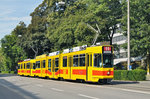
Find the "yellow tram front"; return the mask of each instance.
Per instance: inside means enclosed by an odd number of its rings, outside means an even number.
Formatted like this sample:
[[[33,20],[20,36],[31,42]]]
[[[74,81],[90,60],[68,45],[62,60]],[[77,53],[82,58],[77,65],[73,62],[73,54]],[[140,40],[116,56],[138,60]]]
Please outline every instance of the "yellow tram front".
[[[113,67],[113,53],[112,46],[108,45],[109,46],[100,46],[90,47],[86,49],[86,51],[88,54],[88,60],[89,60],[87,68],[87,81],[98,82],[107,83],[111,81],[113,77],[114,68]]]

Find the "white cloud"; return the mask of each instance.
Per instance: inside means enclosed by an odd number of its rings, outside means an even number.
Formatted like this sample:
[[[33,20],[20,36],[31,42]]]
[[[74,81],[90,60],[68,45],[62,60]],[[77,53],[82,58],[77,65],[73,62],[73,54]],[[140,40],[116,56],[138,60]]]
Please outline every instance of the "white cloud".
[[[6,10],[0,9],[2,11],[4,11],[0,13],[1,18],[2,16],[6,16],[14,12],[15,12],[15,10],[9,9]]]

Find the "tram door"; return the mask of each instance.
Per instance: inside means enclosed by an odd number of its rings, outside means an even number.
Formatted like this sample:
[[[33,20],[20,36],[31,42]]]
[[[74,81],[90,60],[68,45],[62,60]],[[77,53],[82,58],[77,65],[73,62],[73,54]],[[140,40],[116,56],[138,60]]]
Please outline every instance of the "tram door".
[[[53,78],[58,78],[59,76],[59,57],[55,57],[53,60]]]
[[[86,81],[90,81],[91,80],[92,70],[92,53],[87,53],[86,56]]]
[[[71,68],[73,65],[73,60],[72,56],[69,56],[69,67],[68,65],[69,69],[68,71],[69,77],[70,80],[72,77],[71,78],[72,74],[71,76],[72,72],[71,74]]]

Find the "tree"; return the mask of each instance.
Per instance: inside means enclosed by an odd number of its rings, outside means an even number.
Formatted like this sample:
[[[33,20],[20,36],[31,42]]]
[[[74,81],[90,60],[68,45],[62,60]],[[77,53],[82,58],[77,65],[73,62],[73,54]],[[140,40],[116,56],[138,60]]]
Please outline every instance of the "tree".
[[[2,48],[0,48],[0,71],[6,71],[6,69],[4,65],[4,58],[2,50]]]
[[[14,35],[6,35],[1,41],[2,51],[2,55],[4,56],[3,60],[4,58],[4,64],[3,64],[5,68],[5,70],[15,70],[17,65],[18,61],[23,60],[24,60],[26,56],[25,52],[22,51],[24,50],[20,47],[16,45],[17,41],[16,36]]]
[[[130,25],[131,29],[130,34],[131,38],[130,42],[131,46],[131,55],[134,56],[139,56],[146,57],[146,54],[149,58],[150,57],[149,52],[150,54],[150,35],[149,37],[150,33],[150,18],[149,20],[150,12],[150,1],[148,0],[131,0],[130,3],[130,21],[131,21]],[[126,5],[126,0],[123,0],[123,10],[124,16],[122,20],[122,25],[123,25],[122,27],[125,32],[125,35],[127,35],[126,30],[126,19],[127,15],[126,10],[127,6]]]
[[[120,24],[122,16],[121,4],[120,0],[96,0],[94,1],[98,4],[97,5],[95,12],[94,11],[95,16],[97,16],[101,18],[102,21],[103,19],[104,24],[103,22],[103,27],[99,26],[101,31],[102,36],[103,35],[107,35],[111,45],[112,45],[112,39],[115,32],[116,34],[116,30],[120,27],[117,26]],[[99,21],[98,23],[100,23]]]
[[[5,37],[1,39],[1,53],[3,57],[2,56],[3,60],[3,70],[15,70],[17,65],[18,61],[24,60],[26,57],[26,52],[24,48],[26,48],[22,45],[24,44],[22,39],[19,38],[19,35],[24,35],[26,32],[26,24],[25,26],[24,22],[20,22],[16,27],[11,33],[10,35],[6,35]]]
[[[34,10],[35,11],[30,14],[32,18],[31,23],[27,28],[27,32],[25,36],[26,37],[26,41],[25,43],[29,50],[28,56],[31,58],[35,58],[38,55],[40,55],[44,53],[48,53],[50,52],[51,44],[49,40],[46,36],[46,32],[48,24],[47,21],[47,14],[51,12],[51,10],[49,6],[52,6],[53,4],[53,0],[51,0],[48,4],[48,0],[45,0]]]

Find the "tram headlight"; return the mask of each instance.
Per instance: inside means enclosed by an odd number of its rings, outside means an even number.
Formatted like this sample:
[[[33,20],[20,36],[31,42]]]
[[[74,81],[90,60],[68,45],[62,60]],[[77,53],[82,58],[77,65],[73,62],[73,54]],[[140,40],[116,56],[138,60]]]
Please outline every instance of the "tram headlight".
[[[108,70],[107,75],[110,75],[110,71],[109,72]]]

